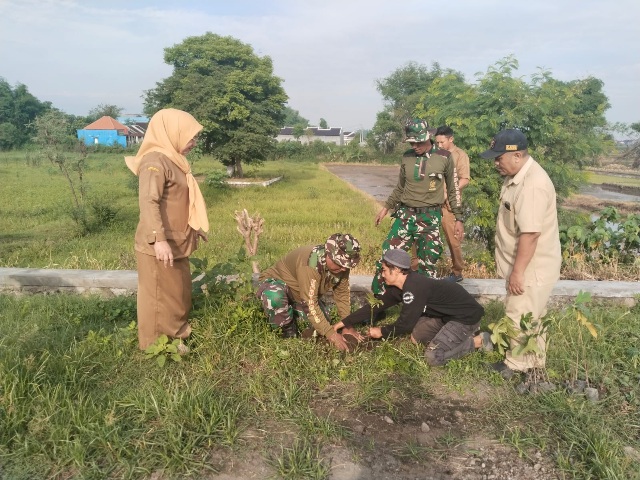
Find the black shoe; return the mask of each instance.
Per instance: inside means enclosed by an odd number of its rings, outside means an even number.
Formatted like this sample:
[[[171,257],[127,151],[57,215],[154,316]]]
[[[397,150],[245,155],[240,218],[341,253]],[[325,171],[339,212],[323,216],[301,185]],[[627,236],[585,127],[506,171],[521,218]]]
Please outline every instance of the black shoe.
[[[508,380],[512,378],[516,372],[508,367],[504,362],[496,362],[498,363],[493,363],[489,365],[490,369],[497,372],[501,375],[503,379]]]
[[[296,338],[300,336],[296,320],[292,320],[291,322],[281,327],[281,334],[282,338]]]

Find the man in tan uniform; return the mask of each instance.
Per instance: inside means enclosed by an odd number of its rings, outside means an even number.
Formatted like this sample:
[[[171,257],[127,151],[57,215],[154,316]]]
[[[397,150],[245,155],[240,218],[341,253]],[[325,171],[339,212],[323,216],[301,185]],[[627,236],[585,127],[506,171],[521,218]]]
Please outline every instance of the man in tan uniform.
[[[461,247],[462,237],[455,236],[454,231],[456,219],[451,209],[451,206],[447,198],[442,208],[442,218],[441,223],[450,252],[452,264],[452,272],[450,276],[445,279],[458,282],[463,280],[464,259]],[[461,196],[463,190],[468,184],[470,180],[470,166],[468,154],[454,144],[454,133],[450,126],[440,126],[435,133],[435,141],[438,148],[449,151],[454,162],[458,179],[458,186]]]
[[[547,312],[547,303],[553,288],[560,276],[561,258],[555,188],[547,173],[528,153],[528,143],[524,134],[516,129],[507,129],[498,133],[491,142],[489,150],[482,153],[481,157],[494,160],[496,168],[505,179],[501,191],[495,239],[495,253],[496,267],[500,276],[506,279],[507,296],[505,302],[506,315],[512,320],[515,328],[520,332],[520,319],[530,312],[535,325]],[[514,371],[525,372],[533,368],[545,367],[546,339],[544,334],[537,336],[536,341],[539,352],[515,356],[512,351],[525,337],[522,331],[519,336],[511,340],[511,350],[507,352],[505,360],[491,366],[506,378],[512,377]]]

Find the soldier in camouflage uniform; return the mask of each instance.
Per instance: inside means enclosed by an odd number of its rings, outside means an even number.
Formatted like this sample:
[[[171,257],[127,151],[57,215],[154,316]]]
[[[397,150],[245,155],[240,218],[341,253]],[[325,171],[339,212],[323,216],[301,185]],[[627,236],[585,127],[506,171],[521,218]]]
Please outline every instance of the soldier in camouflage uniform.
[[[331,326],[329,316],[320,299],[322,295],[331,290],[341,319],[350,314],[350,297],[349,272],[360,260],[360,244],[352,235],[337,233],[330,236],[323,245],[301,247],[289,253],[273,266],[261,273],[257,296],[261,301],[269,322],[275,328],[280,328],[283,338],[298,337],[297,319],[306,320],[319,334],[323,335],[340,350],[347,350],[347,344],[341,334],[335,332]]]
[[[443,250],[439,232],[441,220],[441,206],[445,200],[445,188],[456,222],[454,232],[457,238],[462,238],[463,228],[461,199],[454,162],[447,150],[441,149],[434,149],[430,137],[436,129],[429,130],[427,121],[413,118],[405,127],[406,141],[410,143],[412,148],[403,154],[398,182],[393,191],[376,217],[375,222],[377,226],[390,210],[395,211],[392,215],[395,219],[387,238],[382,245],[382,257],[390,249],[402,249],[408,252],[415,243],[418,262],[418,271],[430,277],[435,277],[435,265]],[[372,284],[372,292],[376,295],[384,293],[384,282],[381,275],[382,263],[380,259],[376,264],[376,272]]]

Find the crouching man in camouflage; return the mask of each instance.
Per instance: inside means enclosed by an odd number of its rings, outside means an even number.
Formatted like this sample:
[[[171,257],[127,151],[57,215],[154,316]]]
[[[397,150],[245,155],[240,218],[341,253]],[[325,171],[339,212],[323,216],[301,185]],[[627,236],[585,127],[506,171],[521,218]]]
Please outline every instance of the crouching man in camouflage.
[[[489,333],[485,332],[475,335],[485,310],[461,285],[444,280],[436,280],[410,270],[411,262],[409,254],[399,248],[386,251],[382,261],[382,275],[387,287],[384,294],[380,297],[381,305],[372,306],[368,304],[348,316],[334,326],[335,331],[346,328],[352,330],[355,325],[368,322],[372,315],[398,304],[402,305],[398,319],[392,324],[379,327],[369,327],[369,337],[378,339],[410,334],[413,343],[425,345],[425,361],[432,366],[441,366],[453,359],[459,358],[478,349],[490,352],[493,348]]]
[[[325,336],[337,349],[345,351],[349,348],[342,335],[334,331],[330,323],[328,314],[320,300],[321,296],[331,289],[340,318],[345,318],[350,312],[350,297],[349,270],[356,266],[360,258],[360,244],[352,235],[337,233],[330,236],[324,244],[313,246],[304,246],[292,251],[270,268],[261,273],[257,296],[261,301],[269,322],[275,328],[280,328],[283,338],[297,337],[299,333],[296,318],[307,320],[318,333]]]

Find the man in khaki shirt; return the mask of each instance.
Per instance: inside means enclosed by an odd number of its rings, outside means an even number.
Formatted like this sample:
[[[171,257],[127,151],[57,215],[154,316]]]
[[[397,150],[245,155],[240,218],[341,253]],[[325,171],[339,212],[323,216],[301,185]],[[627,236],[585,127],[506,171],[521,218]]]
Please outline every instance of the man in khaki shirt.
[[[463,190],[468,184],[470,180],[470,166],[468,154],[454,144],[454,133],[450,126],[440,126],[435,133],[435,141],[439,149],[443,149],[449,151],[454,162],[458,180],[458,186],[461,196]],[[447,198],[442,208],[442,218],[441,223],[450,252],[452,264],[452,272],[450,276],[445,279],[458,282],[463,280],[464,259],[461,247],[462,237],[454,235],[455,221],[455,217],[451,209],[451,206]]]
[[[555,188],[547,173],[528,153],[528,143],[524,134],[515,128],[500,131],[493,139],[489,149],[481,154],[482,158],[493,159],[497,170],[504,178],[500,198],[495,241],[495,257],[497,270],[500,276],[506,279],[506,290],[505,311],[520,334],[511,340],[511,350],[507,352],[505,360],[491,366],[505,378],[510,377],[514,371],[525,372],[533,368],[545,367],[546,339],[544,333],[536,337],[537,351],[515,356],[512,350],[523,342],[525,335],[537,334],[540,328],[539,321],[547,312],[546,306],[553,288],[560,276],[561,258]],[[529,332],[521,332],[520,325],[521,318],[530,313],[533,326]]]

